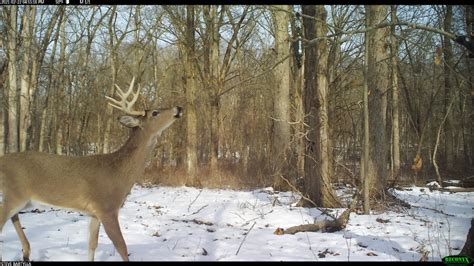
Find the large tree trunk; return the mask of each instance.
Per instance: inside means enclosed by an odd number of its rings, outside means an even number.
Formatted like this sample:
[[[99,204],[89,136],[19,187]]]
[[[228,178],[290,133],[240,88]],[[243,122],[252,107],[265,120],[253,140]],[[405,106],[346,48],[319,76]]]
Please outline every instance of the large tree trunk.
[[[115,30],[114,17],[117,16],[116,7],[113,7],[108,23],[109,41],[110,56],[109,61],[111,69],[111,83],[108,91],[108,95],[114,95],[115,91],[115,87],[117,76],[117,64],[118,58],[117,60],[118,55],[116,50],[120,44],[119,42],[115,43],[114,41],[115,37]],[[103,135],[102,153],[110,153],[110,134],[112,126],[112,118],[113,110],[112,106],[108,105],[106,107],[105,123],[105,127]]]
[[[194,34],[195,26],[194,24],[195,16],[194,6],[188,5],[186,8],[186,25],[185,59],[185,77],[186,85],[185,87],[186,95],[186,167],[188,180],[186,185],[199,185],[197,173],[197,122],[195,100],[196,102],[196,87],[194,66],[195,44],[195,38]]]
[[[466,165],[474,165],[474,134],[468,132],[474,132],[474,123],[470,122],[472,121],[468,116],[467,120],[466,131],[465,135],[467,135],[464,141],[465,149],[465,157]],[[470,41],[474,43],[474,7],[471,5],[465,5],[466,23],[466,30],[469,35],[470,33]],[[473,75],[469,75],[468,82],[470,85],[467,89],[467,95],[470,95],[470,104],[468,104],[469,107],[467,112],[472,118],[474,115],[474,79]],[[467,55],[465,59],[468,71],[469,74],[474,72],[472,58],[471,60]]]
[[[449,38],[444,37],[443,43],[444,65],[444,82],[445,88],[444,103],[445,113],[447,113],[448,108],[451,98],[451,90],[453,90],[452,80],[453,66],[454,68],[453,57],[453,50],[451,42]],[[445,124],[445,152],[446,170],[452,171],[454,167],[454,137],[452,125],[452,115],[448,114]],[[452,22],[453,16],[452,5],[446,5],[446,12],[444,20],[444,30],[451,33]]]
[[[389,33],[387,27],[368,31],[368,65],[367,82],[369,93],[369,135],[370,141],[369,162],[367,172],[370,183],[370,195],[379,198],[384,198],[384,191],[388,174],[387,167],[387,149],[386,126],[387,93],[389,83],[388,62],[388,51],[387,38]],[[387,11],[386,6],[375,5],[365,6],[368,23],[368,27],[372,27],[377,24],[384,23],[387,15]]]
[[[6,69],[7,64],[6,60],[1,62],[0,63],[0,84],[3,84],[0,88],[0,156],[4,155],[5,153],[5,139],[6,135],[5,132],[6,126],[5,128],[7,118],[6,113],[7,115],[7,110],[5,104],[4,88],[6,77],[7,72]],[[0,45],[3,46],[3,42],[0,38]]]
[[[363,138],[361,155],[360,172],[360,179],[362,184],[363,198],[363,208],[364,214],[370,214],[370,179],[368,174],[369,162],[370,143],[369,128],[369,119],[368,96],[368,56],[369,52],[368,49],[369,45],[368,32],[366,32],[364,38],[364,62],[363,71],[364,75],[363,86]],[[365,27],[367,30],[369,23],[368,17],[366,15],[365,22]]]
[[[24,10],[22,22],[23,27],[22,36],[24,53],[23,53],[20,80],[20,114],[19,127],[20,151],[27,151],[27,134],[30,118],[30,105],[31,99],[30,90],[31,82],[30,63],[32,54],[31,50],[32,39],[34,35],[34,26],[36,11],[36,6],[26,6]]]
[[[282,177],[288,180],[288,171],[289,167],[288,160],[288,155],[291,136],[290,125],[289,123],[290,119],[289,115],[290,113],[289,103],[290,99],[289,95],[290,85],[290,60],[286,60],[275,68],[274,76],[275,78],[275,94],[273,104],[273,116],[272,159],[272,166],[274,178],[273,187],[277,190],[287,189],[286,183]],[[275,48],[278,62],[289,55],[290,50],[289,43],[289,31],[288,33],[289,18],[288,13],[291,7],[286,5],[284,6],[279,6],[279,10],[275,10],[273,14],[275,29]]]
[[[9,9],[8,15],[7,36],[8,40],[7,47],[8,69],[8,115],[8,153],[18,152],[18,127],[17,104],[17,90],[16,49],[17,44],[16,40],[17,36],[17,6],[10,6]]]
[[[474,219],[471,219],[471,226],[468,232],[468,234],[466,240],[466,241],[462,250],[460,253],[461,254],[469,256],[472,258],[474,257]]]
[[[399,98],[398,75],[398,69],[397,65],[398,57],[398,49],[397,40],[395,36],[395,26],[392,26],[391,29],[390,41],[391,45],[390,47],[391,53],[391,76],[392,98],[392,178],[398,177],[400,170],[400,141],[399,118]],[[396,10],[396,6],[391,5],[391,22],[397,22]]]
[[[70,123],[67,118],[69,115],[65,114],[70,112],[69,108],[65,109],[68,111],[64,112],[63,106],[67,95],[65,91],[66,89],[65,62],[66,64],[66,38],[65,25],[66,21],[65,17],[62,17],[60,23],[60,37],[61,43],[60,48],[59,67],[58,71],[59,75],[57,88],[59,97],[57,99],[55,105],[57,111],[55,112],[56,118],[56,136],[55,140],[56,154],[62,154],[66,136],[66,128]],[[66,145],[66,153],[69,151]]]
[[[210,98],[211,115],[210,119],[211,121],[210,134],[210,165],[211,175],[216,175],[218,168],[219,138],[219,116],[220,108],[218,95],[221,85],[219,75],[219,28],[217,16],[217,6],[211,6],[209,11],[208,32],[207,32],[209,40],[208,44],[209,46],[209,78],[210,92],[209,90]]]
[[[295,149],[293,151],[296,157],[293,162],[291,168],[295,168],[289,173],[296,178],[304,177],[304,149],[305,145],[304,132],[305,131],[304,124],[303,93],[303,87],[304,83],[303,74],[303,68],[302,64],[303,60],[303,55],[301,50],[301,42],[295,41],[291,43],[290,57],[291,59],[291,90],[292,97],[289,97],[293,100],[292,104],[294,107],[293,111],[294,115],[293,120],[296,122],[293,133],[292,145]],[[292,39],[295,40],[298,38],[302,37],[301,18],[291,18]]]
[[[341,205],[331,186],[332,163],[329,158],[330,149],[329,144],[328,103],[328,49],[326,39],[321,41],[318,41],[315,47],[305,47],[305,77],[304,106],[306,117],[305,122],[309,127],[307,135],[309,142],[306,148],[306,155],[304,164],[305,168],[305,191],[308,198],[313,202],[302,201],[301,206],[310,203],[323,207],[340,207]],[[318,18],[317,22],[313,19],[309,19],[305,16],[303,19],[305,39],[312,39],[325,36],[327,32],[326,13],[324,6],[303,6],[302,10],[305,15]]]

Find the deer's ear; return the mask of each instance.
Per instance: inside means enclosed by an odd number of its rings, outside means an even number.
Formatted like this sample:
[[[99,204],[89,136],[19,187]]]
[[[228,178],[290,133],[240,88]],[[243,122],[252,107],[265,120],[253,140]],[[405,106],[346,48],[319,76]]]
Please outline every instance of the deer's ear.
[[[132,128],[140,126],[140,120],[134,117],[125,115],[119,117],[119,120],[121,124],[127,127]]]

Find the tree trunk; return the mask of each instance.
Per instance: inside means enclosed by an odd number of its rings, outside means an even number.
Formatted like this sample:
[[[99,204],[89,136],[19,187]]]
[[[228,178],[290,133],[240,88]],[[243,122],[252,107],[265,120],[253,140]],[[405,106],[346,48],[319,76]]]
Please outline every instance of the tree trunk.
[[[380,28],[368,32],[368,66],[367,81],[369,93],[368,102],[369,100],[369,132],[370,144],[368,169],[366,169],[370,183],[370,195],[379,198],[384,198],[384,192],[386,185],[386,180],[388,175],[387,166],[387,149],[386,126],[387,93],[389,85],[388,60],[388,51],[387,38],[389,33],[387,28]],[[368,27],[372,27],[377,24],[384,23],[387,13],[386,6],[376,5],[365,6],[368,23]]]
[[[305,47],[305,74],[304,108],[306,116],[305,122],[309,127],[307,135],[309,142],[306,147],[305,168],[305,191],[312,204],[323,207],[340,207],[341,205],[331,186],[332,163],[328,154],[331,152],[329,145],[328,108],[328,49],[326,40],[322,39],[313,47]],[[318,18],[318,20],[303,18],[305,39],[312,39],[325,36],[327,32],[326,13],[324,6],[302,6],[303,14]],[[301,205],[307,205],[309,202],[301,202]]]
[[[274,178],[273,187],[277,190],[287,189],[286,184],[282,177],[289,179],[288,172],[289,168],[288,159],[288,155],[291,136],[290,127],[289,123],[290,119],[289,115],[290,111],[289,104],[290,99],[289,95],[290,85],[290,60],[286,60],[275,68],[274,76],[275,78],[275,94],[273,104],[273,114],[272,161],[272,166]],[[279,61],[289,56],[290,49],[289,44],[289,34],[288,30],[289,20],[288,12],[290,11],[290,6],[287,5],[278,7],[284,11],[277,10],[273,12],[273,16],[275,28],[275,40],[276,60]]]
[[[11,6],[9,9],[8,19],[7,34],[8,42],[7,47],[8,69],[8,105],[8,152],[11,153],[18,152],[18,127],[17,104],[17,90],[16,49],[17,44],[16,40],[17,36],[17,6]]]
[[[397,40],[395,36],[395,26],[392,26],[391,29],[390,41],[391,45],[390,47],[391,51],[391,76],[392,98],[392,178],[398,177],[400,170],[400,141],[399,118],[399,99],[398,76],[398,66],[397,68],[398,60],[398,49]],[[397,22],[396,10],[396,6],[391,5],[391,22]]]
[[[363,86],[363,138],[361,155],[360,172],[360,179],[362,184],[363,198],[363,208],[364,214],[370,214],[370,178],[368,172],[369,164],[370,142],[369,129],[370,131],[369,124],[368,89],[368,71],[369,45],[368,32],[366,32],[364,38],[364,62],[363,71],[364,75]],[[365,27],[368,28],[369,26],[369,21],[366,15],[365,22]]]
[[[47,88],[50,88],[46,92],[46,97],[43,109],[41,113],[39,134],[38,149],[39,152],[43,152],[45,148],[46,141],[45,140],[47,136],[47,132],[50,128],[52,115],[53,105],[54,101],[53,99],[54,93],[57,89],[53,80],[53,73],[51,70],[48,74],[48,83]],[[55,57],[59,36],[60,28],[58,28],[53,39],[53,44],[50,61],[49,65],[50,69],[53,69],[55,62]],[[48,144],[51,144],[50,140]]]
[[[65,91],[66,87],[65,66],[66,60],[66,38],[65,25],[66,21],[65,17],[62,17],[60,23],[60,40],[61,40],[58,72],[59,74],[57,87],[59,98],[57,98],[55,105],[57,109],[56,114],[56,140],[55,144],[56,148],[56,154],[62,155],[66,136],[65,132],[70,123],[68,120],[68,115],[65,114],[63,106],[65,105],[66,93]],[[65,107],[68,113],[69,113],[70,108]],[[68,153],[68,149],[66,145],[66,153]]]
[[[289,97],[293,100],[292,104],[294,107],[294,120],[296,123],[293,134],[292,146],[294,145],[295,162],[291,168],[296,168],[289,173],[294,177],[299,178],[304,176],[304,149],[305,145],[304,134],[305,129],[304,126],[303,92],[304,79],[303,78],[303,68],[302,64],[304,56],[302,52],[301,42],[296,41],[291,44],[290,56],[291,60],[291,81],[292,97]],[[292,39],[296,39],[302,37],[301,21],[299,17],[291,19]]]
[[[5,112],[6,111],[4,106],[3,105],[3,99],[4,101],[3,93],[3,89],[4,88],[0,89],[0,101],[2,104],[0,111],[0,156],[3,156],[5,153],[5,123],[6,119]]]
[[[194,34],[195,26],[194,22],[195,16],[194,6],[188,5],[186,8],[186,26],[185,39],[186,39],[185,46],[185,82],[186,100],[186,145],[186,167],[188,180],[186,185],[199,185],[197,173],[197,131],[196,102],[196,87],[194,66],[195,46],[195,38]]]
[[[218,168],[219,140],[219,114],[220,110],[218,94],[221,86],[219,78],[219,28],[217,16],[217,6],[211,6],[209,12],[208,30],[209,46],[209,68],[210,100],[211,114],[210,121],[211,119],[210,136],[210,165],[211,175],[216,175]]]
[[[451,42],[449,38],[444,37],[443,43],[444,65],[444,83],[445,87],[444,104],[444,110],[446,114],[451,97],[451,92],[453,89],[452,80],[453,66],[454,68],[453,57],[453,51]],[[447,119],[445,123],[445,150],[446,170],[452,171],[454,167],[454,137],[452,125],[452,115],[449,113]],[[444,30],[448,32],[451,31],[453,15],[452,5],[446,5],[446,12],[444,20]]]
[[[6,78],[6,74],[8,73],[6,70],[7,62],[3,61],[0,65],[0,84],[4,84],[0,88],[0,156],[3,156],[5,153],[5,141],[6,133],[5,135],[7,116],[7,110],[5,104],[5,96],[4,87]],[[1,39],[0,41],[0,45],[3,46],[3,43]]]
[[[471,226],[468,232],[468,233],[465,244],[460,254],[466,255],[472,258],[474,258],[474,219],[471,219]]]
[[[34,35],[34,26],[36,11],[36,6],[26,6],[24,10],[22,22],[23,27],[22,36],[23,43],[22,48],[24,49],[20,76],[20,112],[19,129],[20,151],[22,152],[27,150],[27,134],[30,118],[30,100],[31,102],[30,91],[31,82],[30,63],[32,54],[31,50],[32,39]]]
[[[116,68],[117,61],[116,48],[120,45],[114,42],[115,35],[114,24],[114,18],[117,14],[116,11],[116,7],[113,7],[108,23],[109,41],[110,56],[109,61],[111,69],[111,82],[110,86],[108,90],[108,95],[114,95],[115,91],[115,87],[117,74],[117,66]],[[108,105],[106,107],[105,122],[105,128],[103,134],[102,153],[110,153],[110,133],[112,125],[112,120],[113,110],[112,106]]]
[[[474,165],[474,134],[468,132],[474,132],[474,124],[470,118],[468,118],[466,128],[466,138],[464,139],[465,143],[465,157],[466,165]],[[466,30],[470,37],[470,41],[474,42],[474,7],[471,5],[465,5],[466,23]],[[470,95],[470,100],[468,106],[470,106],[470,112],[468,112],[472,118],[474,115],[474,79],[473,75],[469,75],[468,84],[472,84],[467,88],[467,95]],[[465,59],[467,67],[468,73],[474,73],[472,58],[471,60],[467,55]]]

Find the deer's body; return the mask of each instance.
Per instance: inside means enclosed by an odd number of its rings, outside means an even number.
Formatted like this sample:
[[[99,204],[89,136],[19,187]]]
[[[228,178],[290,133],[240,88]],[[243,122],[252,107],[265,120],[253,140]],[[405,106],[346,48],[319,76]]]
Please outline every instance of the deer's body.
[[[89,243],[89,259],[93,261],[95,250],[97,246],[99,228],[102,223],[107,234],[124,260],[128,260],[128,252],[118,222],[118,212],[136,180],[143,172],[148,158],[163,130],[169,126],[182,115],[182,107],[141,112],[137,114],[130,111],[130,106],[123,105],[126,112],[135,116],[122,116],[120,121],[132,130],[129,139],[120,149],[113,153],[80,157],[55,155],[36,152],[25,152],[8,154],[0,158],[0,189],[3,195],[3,201],[0,205],[0,232],[7,220],[11,219],[22,243],[24,260],[29,260],[30,247],[19,221],[18,212],[30,202],[38,202],[49,205],[78,210],[91,216]],[[128,96],[120,90],[122,95],[125,100]],[[137,101],[135,96],[130,105]],[[133,90],[133,80],[129,91]]]
[[[90,214],[94,214],[102,208],[115,208],[120,207],[136,180],[143,172],[146,160],[153,147],[144,147],[135,140],[141,138],[139,130],[134,128],[132,135],[124,146],[118,151],[113,153],[80,157],[31,152],[8,154],[0,158],[0,177],[3,181],[2,187],[17,188],[14,192],[21,191],[23,195],[15,195],[27,204],[29,200],[56,206],[75,209]],[[62,184],[63,190],[55,191],[58,184]],[[97,205],[86,199],[94,199],[101,204]],[[124,199],[119,202],[111,202],[110,199]],[[17,179],[16,176],[23,176]]]

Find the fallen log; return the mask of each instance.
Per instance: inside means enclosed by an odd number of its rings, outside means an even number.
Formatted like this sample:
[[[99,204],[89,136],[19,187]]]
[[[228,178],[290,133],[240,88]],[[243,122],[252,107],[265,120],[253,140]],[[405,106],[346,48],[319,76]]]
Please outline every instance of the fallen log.
[[[306,224],[290,227],[286,229],[277,228],[274,234],[280,235],[283,234],[294,234],[300,232],[314,232],[318,231],[327,232],[334,232],[339,231],[345,228],[347,224],[349,219],[350,213],[354,211],[358,201],[360,193],[356,193],[352,201],[351,206],[342,213],[337,219],[333,220],[326,220],[311,224]]]

